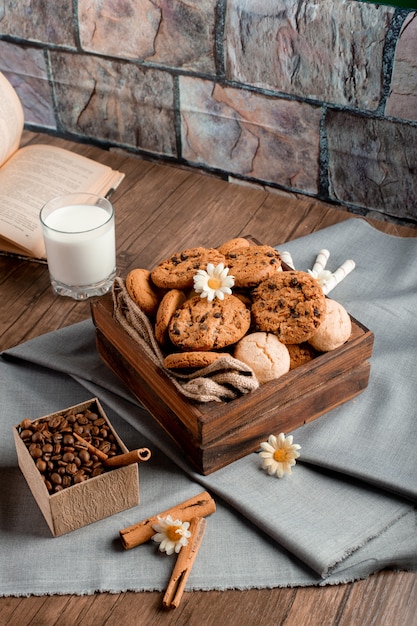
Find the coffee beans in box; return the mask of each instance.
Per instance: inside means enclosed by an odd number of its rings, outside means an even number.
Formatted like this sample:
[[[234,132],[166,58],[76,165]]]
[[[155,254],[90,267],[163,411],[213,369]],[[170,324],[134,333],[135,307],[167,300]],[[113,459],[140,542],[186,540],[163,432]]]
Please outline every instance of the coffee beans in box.
[[[103,460],[128,451],[111,425],[98,400],[94,399],[34,420],[26,419],[13,428],[19,466],[38,505],[53,535],[58,536],[139,504],[139,484],[137,464],[111,469],[104,465]]]

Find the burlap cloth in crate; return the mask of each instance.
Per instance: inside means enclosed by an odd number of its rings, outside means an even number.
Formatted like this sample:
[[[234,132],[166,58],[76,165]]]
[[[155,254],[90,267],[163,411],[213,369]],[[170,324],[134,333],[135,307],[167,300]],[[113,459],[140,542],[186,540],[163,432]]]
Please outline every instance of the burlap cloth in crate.
[[[259,387],[255,374],[249,366],[231,356],[220,358],[210,365],[187,374],[174,372],[164,366],[164,356],[155,337],[153,328],[147,316],[131,298],[126,288],[124,280],[120,277],[116,277],[113,284],[112,293],[114,309],[114,318],[155,364],[163,370],[178,390],[183,395],[198,402],[207,402],[214,401],[219,402],[232,400]]]

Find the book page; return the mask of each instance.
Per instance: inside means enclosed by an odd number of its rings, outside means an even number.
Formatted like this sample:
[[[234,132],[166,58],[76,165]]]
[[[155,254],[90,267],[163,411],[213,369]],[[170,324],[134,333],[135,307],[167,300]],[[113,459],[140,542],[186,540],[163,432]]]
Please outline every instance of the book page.
[[[0,71],[0,166],[18,149],[20,142],[24,125],[24,117],[23,108],[15,90],[5,76]]]
[[[56,196],[79,191],[95,193],[99,195],[106,195],[112,188],[116,188],[123,178],[123,174],[93,160],[64,149],[48,145],[41,144],[27,146],[17,151],[0,169],[0,236],[6,241],[4,246],[0,241],[0,248],[10,251],[10,244],[15,244],[30,255],[39,258],[45,258],[45,251],[39,217],[40,210],[46,202]]]

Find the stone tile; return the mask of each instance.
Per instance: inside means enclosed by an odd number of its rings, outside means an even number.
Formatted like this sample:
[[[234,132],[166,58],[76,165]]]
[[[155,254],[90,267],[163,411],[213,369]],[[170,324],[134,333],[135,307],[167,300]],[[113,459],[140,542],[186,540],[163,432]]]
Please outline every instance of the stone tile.
[[[9,0],[1,3],[0,8],[0,34],[5,34],[32,41],[62,45],[76,47],[72,2],[51,0],[34,1],[30,0]]]
[[[417,128],[400,122],[395,123],[382,119],[372,119],[343,112],[329,111],[326,120],[326,126],[328,137],[329,161],[330,197],[340,202],[376,210],[398,218],[417,219]]]
[[[182,124],[182,156],[189,161],[247,177],[313,193],[317,192],[318,182],[320,109],[309,104],[263,96],[249,91],[220,86],[208,81],[182,76],[180,80],[180,104]]]
[[[385,111],[387,115],[417,121],[417,13],[411,13],[407,17],[403,25],[397,45],[395,55],[392,80],[390,93],[387,102]]]
[[[120,58],[133,59],[152,63],[210,73],[215,71],[214,57],[216,0],[79,0],[78,5],[81,44],[84,50],[96,52]]]
[[[50,85],[43,51],[37,48],[23,47],[0,40],[0,71],[6,76],[17,92],[23,107],[25,119],[25,123],[52,129],[56,129],[56,124]]]
[[[176,156],[176,143],[173,104],[173,82],[170,74],[154,69],[144,69],[130,63],[90,56],[51,51],[51,66],[58,108],[58,114],[62,131],[113,142],[117,144],[167,156]]]
[[[226,75],[230,80],[246,83],[257,87],[320,100],[331,103],[372,110],[377,108],[382,92],[382,62],[384,42],[395,8],[350,0],[301,0],[297,2],[293,0],[229,0],[227,9],[225,31],[225,53]]]

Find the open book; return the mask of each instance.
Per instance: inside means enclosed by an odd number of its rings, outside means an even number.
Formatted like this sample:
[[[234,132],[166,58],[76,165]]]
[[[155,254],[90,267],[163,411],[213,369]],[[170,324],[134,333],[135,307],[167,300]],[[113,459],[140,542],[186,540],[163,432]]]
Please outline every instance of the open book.
[[[46,258],[39,218],[40,208],[53,197],[72,192],[88,192],[106,196],[119,185],[124,177],[123,173],[112,170],[110,167],[67,150],[45,144],[31,145],[19,149],[24,126],[24,115],[22,105],[16,92],[4,75],[0,71],[0,251],[41,259]]]

